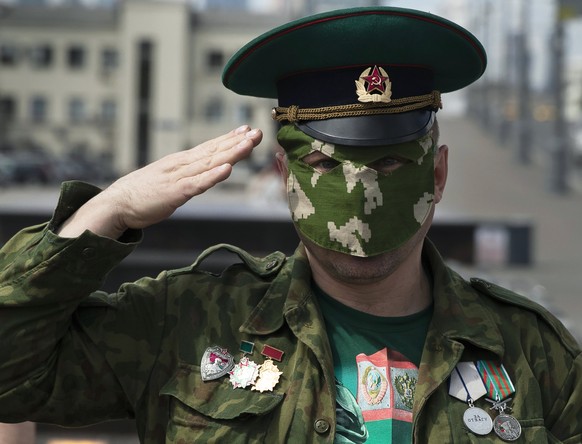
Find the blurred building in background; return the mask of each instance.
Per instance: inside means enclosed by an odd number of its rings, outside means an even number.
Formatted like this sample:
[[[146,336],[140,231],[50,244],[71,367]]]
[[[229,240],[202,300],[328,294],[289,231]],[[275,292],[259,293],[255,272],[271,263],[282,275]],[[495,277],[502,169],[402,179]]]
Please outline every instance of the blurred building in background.
[[[582,189],[582,48],[579,43],[582,38],[582,2],[578,0],[509,0],[479,0],[472,2],[460,0],[442,0],[462,5],[467,27],[479,37],[488,51],[489,65],[486,74],[468,90],[467,112],[503,146],[512,149],[516,162],[525,165],[536,163],[546,165],[547,189],[558,194],[566,194],[574,188]]]
[[[449,18],[474,32],[488,51],[489,65],[486,74],[467,90],[445,95],[442,114],[460,114],[462,124],[453,124],[459,148],[476,147],[466,165],[479,164],[481,153],[490,153],[495,146],[511,152],[516,161],[542,164],[556,191],[578,179],[582,191],[582,15],[582,0],[197,0],[184,1],[142,0],[0,0],[0,186],[17,182],[57,182],[73,178],[104,182],[171,152],[190,147],[245,123],[264,129],[265,141],[243,168],[237,168],[228,184],[247,184],[251,172],[264,166],[275,143],[275,126],[269,117],[273,101],[239,96],[223,88],[220,77],[228,58],[249,40],[272,27],[303,15],[349,6],[388,5],[423,9]],[[236,195],[214,207],[201,197],[191,214],[204,215],[197,221],[185,214],[150,230],[143,250],[111,275],[111,288],[133,275],[155,274],[154,270],[180,266],[208,243],[228,242],[247,248],[261,239],[264,250],[292,249],[297,245],[285,211],[280,220],[274,217],[275,206],[269,201],[264,216],[256,201],[267,193],[263,181],[252,203]],[[565,235],[560,252],[548,254],[552,243],[537,235],[535,257],[555,268],[549,272],[534,262],[534,225],[528,220],[518,225],[503,206],[507,219],[492,221],[481,216],[474,220],[440,221],[433,235],[445,254],[459,248],[466,263],[493,262],[515,275],[515,267],[523,267],[517,275],[528,285],[519,289],[508,279],[502,284],[533,297],[540,288],[540,275],[555,297],[575,300],[579,268],[570,273],[567,265],[577,267],[578,259],[569,260],[567,246],[577,247],[579,207],[556,211],[557,219],[572,219],[575,229],[558,228],[550,236]],[[62,442],[137,443],[132,421],[121,421],[74,431],[39,424],[35,443],[44,444]],[[40,221],[23,222],[30,214],[15,210],[12,225],[6,212],[1,214],[0,235]],[[536,188],[518,202],[532,201],[535,207],[561,203],[552,196],[543,202]],[[462,210],[469,212],[509,193],[473,199]],[[539,232],[557,222],[535,220]],[[507,187],[508,191],[517,177],[509,167]],[[564,309],[579,326],[580,312]],[[43,210],[33,216],[45,221],[49,210]],[[488,162],[493,178],[500,166]],[[198,245],[191,232],[203,233]],[[484,138],[468,124],[476,122]],[[480,187],[463,184],[462,191]],[[238,221],[234,212],[244,206]],[[566,266],[551,255],[568,260]],[[557,277],[548,281],[543,272]],[[568,285],[554,287],[555,280]],[[570,175],[566,165],[579,175]],[[25,201],[19,194],[14,201]]]
[[[245,123],[267,129],[273,127],[270,117],[271,101],[242,97],[228,91],[221,84],[220,75],[228,58],[246,42],[263,31],[285,20],[283,16],[255,15],[243,10],[233,14],[223,9],[194,11],[185,3],[129,0],[114,7],[88,7],[78,4],[47,5],[43,4],[15,4],[0,8],[0,153],[17,152],[37,160],[40,155],[63,159],[62,171],[45,172],[59,180],[76,175],[77,171],[66,170],[65,161],[75,157],[97,159],[100,167],[114,174],[129,171],[177,150],[190,147]],[[273,143],[273,131],[266,131],[266,146]]]
[[[516,145],[516,156],[526,163],[537,156],[564,151],[582,165],[582,51],[576,43],[582,35],[580,0],[351,0],[192,0],[188,1],[100,0],[0,0],[0,184],[28,179],[56,183],[71,177],[103,182],[176,150],[190,147],[244,123],[263,128],[266,135],[262,147],[248,163],[250,172],[263,166],[274,143],[274,126],[269,117],[273,101],[239,96],[223,88],[219,77],[227,60],[242,45],[265,30],[299,16],[347,6],[391,5],[424,9],[450,18],[471,30],[481,39],[489,54],[489,67],[484,77],[456,100],[445,97],[445,110],[467,110],[504,143]],[[553,156],[558,160],[552,174],[566,176],[564,157]],[[567,121],[567,132],[561,120]]]

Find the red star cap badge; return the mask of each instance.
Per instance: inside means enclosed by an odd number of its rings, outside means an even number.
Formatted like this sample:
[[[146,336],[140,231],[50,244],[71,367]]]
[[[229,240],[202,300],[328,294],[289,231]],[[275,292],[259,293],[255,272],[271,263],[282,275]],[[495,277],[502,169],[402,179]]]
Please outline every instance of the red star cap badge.
[[[366,92],[369,93],[376,90],[384,93],[386,88],[385,83],[388,78],[387,76],[383,76],[377,66],[374,67],[370,75],[361,77],[367,82],[367,87]]]

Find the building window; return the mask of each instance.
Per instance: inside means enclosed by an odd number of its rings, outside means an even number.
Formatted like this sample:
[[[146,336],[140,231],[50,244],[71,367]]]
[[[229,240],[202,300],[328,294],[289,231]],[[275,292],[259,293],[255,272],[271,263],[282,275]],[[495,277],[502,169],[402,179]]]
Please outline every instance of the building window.
[[[75,69],[79,69],[84,67],[85,63],[85,49],[81,46],[77,45],[69,46],[68,53],[68,64],[70,68]]]
[[[213,71],[222,69],[224,65],[224,55],[222,51],[216,50],[209,50],[206,55],[206,64],[209,70]]]
[[[8,43],[0,44],[0,64],[6,66],[12,66],[16,65],[18,57],[18,50],[16,46]]]
[[[53,56],[53,52],[52,48],[48,45],[38,45],[32,49],[30,55],[33,66],[40,68],[44,68],[48,67],[52,64]]]
[[[40,96],[36,96],[31,99],[30,106],[30,118],[32,122],[37,123],[45,123],[47,116],[47,110],[48,106],[46,98]]]
[[[117,116],[117,110],[116,101],[109,99],[107,99],[102,102],[101,107],[101,120],[107,123],[111,123],[115,121]]]
[[[223,115],[223,106],[222,102],[219,98],[215,98],[208,102],[205,108],[205,117],[208,122],[217,122],[221,120]]]
[[[254,110],[252,106],[248,104],[242,104],[236,107],[236,115],[235,117],[237,124],[247,124],[253,121],[252,120],[254,115],[253,110]]]
[[[8,96],[0,97],[0,122],[7,123],[13,122],[16,118],[17,111],[16,106],[16,102],[14,98]]]
[[[104,48],[101,53],[101,67],[103,71],[111,71],[117,68],[119,64],[119,54],[117,50],[113,48]]]
[[[71,123],[79,123],[85,121],[85,104],[83,100],[79,98],[74,98],[69,101],[69,119]]]

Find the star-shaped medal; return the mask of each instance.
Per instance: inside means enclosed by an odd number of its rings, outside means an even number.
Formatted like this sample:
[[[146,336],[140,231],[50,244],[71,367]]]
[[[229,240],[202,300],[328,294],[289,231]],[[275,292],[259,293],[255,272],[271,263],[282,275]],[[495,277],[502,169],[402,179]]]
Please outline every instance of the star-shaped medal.
[[[367,82],[366,92],[369,93],[373,91],[378,91],[384,93],[386,89],[385,83],[388,77],[383,75],[380,71],[375,65],[372,71],[369,75],[361,77]]]
[[[258,391],[262,393],[266,391],[272,391],[279,381],[280,377],[282,374],[276,366],[271,359],[267,359],[260,367],[259,372],[258,379],[252,388],[252,390]]]
[[[234,389],[235,388],[244,388],[250,385],[253,385],[259,374],[259,366],[254,362],[250,360],[246,357],[242,357],[239,363],[235,365],[233,369],[229,372],[230,376],[230,381]]]

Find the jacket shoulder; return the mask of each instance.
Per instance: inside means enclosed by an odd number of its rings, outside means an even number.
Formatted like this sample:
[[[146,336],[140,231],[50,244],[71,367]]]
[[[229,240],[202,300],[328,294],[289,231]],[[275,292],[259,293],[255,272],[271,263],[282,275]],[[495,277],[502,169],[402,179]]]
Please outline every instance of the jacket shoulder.
[[[580,353],[580,348],[577,341],[558,318],[538,303],[522,295],[516,293],[510,290],[480,278],[470,278],[470,285],[481,294],[486,296],[495,301],[510,305],[535,315],[545,323],[554,333],[559,339],[563,346],[572,354],[576,355]]]

